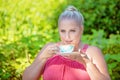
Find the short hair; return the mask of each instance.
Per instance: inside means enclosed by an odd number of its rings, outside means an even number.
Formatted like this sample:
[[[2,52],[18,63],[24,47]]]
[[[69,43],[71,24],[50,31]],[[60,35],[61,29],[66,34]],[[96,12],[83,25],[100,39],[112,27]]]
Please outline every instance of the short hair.
[[[75,20],[78,24],[83,25],[84,23],[84,18],[82,14],[73,6],[68,6],[64,12],[60,14],[62,15],[59,16],[58,23],[59,26],[60,21],[66,19],[71,19]]]

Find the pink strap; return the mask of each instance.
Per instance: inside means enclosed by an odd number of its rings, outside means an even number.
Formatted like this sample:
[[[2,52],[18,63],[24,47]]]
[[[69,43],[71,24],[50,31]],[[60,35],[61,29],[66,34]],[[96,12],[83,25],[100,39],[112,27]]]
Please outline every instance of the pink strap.
[[[85,53],[86,53],[86,51],[88,47],[88,45],[86,43],[83,48],[82,48],[80,52]]]

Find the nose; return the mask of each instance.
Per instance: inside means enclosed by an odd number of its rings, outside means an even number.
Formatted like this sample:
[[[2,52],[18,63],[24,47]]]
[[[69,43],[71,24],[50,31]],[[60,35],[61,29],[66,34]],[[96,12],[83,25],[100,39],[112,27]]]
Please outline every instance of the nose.
[[[68,33],[66,33],[65,38],[65,42],[67,43],[71,43],[72,41],[70,37],[70,34]]]

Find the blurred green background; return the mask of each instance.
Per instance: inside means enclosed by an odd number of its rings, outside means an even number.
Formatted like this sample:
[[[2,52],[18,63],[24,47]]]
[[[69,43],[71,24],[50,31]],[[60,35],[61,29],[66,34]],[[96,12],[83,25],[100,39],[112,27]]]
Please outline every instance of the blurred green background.
[[[120,78],[120,48],[120,0],[0,0],[0,80],[21,80],[22,78],[22,74],[25,68],[31,64],[35,57],[43,46],[47,43],[51,42],[55,42],[59,41],[59,36],[57,27],[57,21],[60,14],[68,5],[74,5],[83,15],[85,19],[85,25],[84,23],[85,29],[84,34],[82,37],[82,41],[87,44],[97,46],[101,49],[103,53],[108,66],[109,73],[111,77],[112,80],[119,80]]]

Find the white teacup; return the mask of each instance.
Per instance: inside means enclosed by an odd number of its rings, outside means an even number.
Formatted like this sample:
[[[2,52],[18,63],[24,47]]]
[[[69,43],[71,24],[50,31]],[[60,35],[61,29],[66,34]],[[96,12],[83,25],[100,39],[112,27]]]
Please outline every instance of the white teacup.
[[[60,50],[60,53],[69,53],[73,52],[74,48],[74,45],[61,45],[59,46]]]

